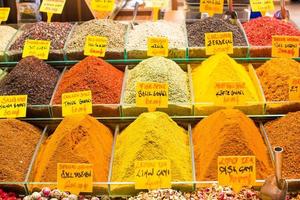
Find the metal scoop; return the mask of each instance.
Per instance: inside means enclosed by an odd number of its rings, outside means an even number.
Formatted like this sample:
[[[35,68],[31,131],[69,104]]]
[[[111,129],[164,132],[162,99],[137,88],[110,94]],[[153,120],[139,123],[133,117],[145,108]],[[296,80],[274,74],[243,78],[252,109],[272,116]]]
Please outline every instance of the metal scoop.
[[[285,200],[287,194],[288,186],[288,185],[285,179],[282,179],[282,158],[283,148],[281,147],[275,147],[274,151],[275,155],[275,176],[272,176],[268,177],[261,189],[260,194],[261,198],[264,200]]]
[[[136,22],[135,23],[136,17],[138,12],[139,4],[140,3],[136,2],[135,3],[133,14],[133,18],[131,22],[130,23],[132,29],[134,29],[134,26],[139,24]]]
[[[285,0],[280,0],[280,3],[281,9],[274,14],[274,18],[286,20],[289,20],[290,16],[289,11],[286,9],[285,4]]]
[[[233,0],[228,0],[228,11],[225,12],[224,17],[226,19],[228,19],[229,18],[232,24],[237,24],[237,22],[238,16],[236,11],[234,11],[233,6]]]

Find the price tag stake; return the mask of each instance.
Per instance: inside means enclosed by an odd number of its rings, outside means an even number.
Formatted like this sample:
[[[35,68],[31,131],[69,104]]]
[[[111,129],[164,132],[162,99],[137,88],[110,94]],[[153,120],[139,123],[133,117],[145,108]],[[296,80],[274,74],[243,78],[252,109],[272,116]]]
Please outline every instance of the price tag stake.
[[[168,49],[169,43],[168,38],[164,37],[148,37],[147,40],[147,56],[162,56],[167,57],[168,55]]]
[[[57,166],[57,178],[58,186],[57,184],[58,189],[62,191],[66,191],[79,195],[80,192],[85,192],[89,193],[93,191],[93,165],[91,164],[86,164],[66,163],[58,163]]]
[[[300,36],[272,36],[272,57],[276,57],[291,58],[299,57],[299,52]]]
[[[8,17],[9,17],[10,9],[9,7],[0,7],[0,25],[3,21],[7,21]]]
[[[63,117],[71,115],[82,114],[92,114],[92,93],[90,90],[88,91],[74,92],[70,93],[66,93],[62,94],[62,115]]]
[[[206,55],[211,55],[219,53],[223,53],[232,54],[233,52],[233,36],[232,32],[218,32],[216,33],[205,33],[205,39]]]
[[[242,188],[244,186],[248,187],[254,185],[256,181],[256,161],[255,156],[219,156],[218,159],[218,181],[220,185],[227,186],[231,186],[235,190],[233,191],[239,192]]]
[[[65,5],[66,1],[67,0],[43,0],[41,5],[40,8],[40,12],[46,12],[47,14],[47,22],[50,23],[52,18],[53,14],[61,14]]]
[[[147,161],[136,161],[135,164],[135,189],[149,189],[147,190],[156,189],[167,188],[171,188],[171,162],[168,160],[149,160]]]
[[[43,40],[25,40],[24,48],[23,49],[22,58],[24,58],[28,56],[34,56],[40,59],[47,60],[48,58],[49,53],[50,49],[51,41]]]
[[[168,84],[166,83],[146,82],[138,82],[136,86],[136,106],[139,107],[147,107],[149,112],[154,111],[158,108],[167,108],[168,106]]]
[[[27,103],[27,95],[14,95],[12,96],[0,96],[0,118],[13,118],[26,117]]]

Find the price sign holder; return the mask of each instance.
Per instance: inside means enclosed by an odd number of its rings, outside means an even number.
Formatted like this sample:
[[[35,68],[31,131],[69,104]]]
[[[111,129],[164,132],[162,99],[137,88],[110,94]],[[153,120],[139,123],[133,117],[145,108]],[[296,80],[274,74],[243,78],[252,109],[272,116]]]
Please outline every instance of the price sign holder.
[[[27,95],[12,95],[10,96],[0,96],[0,118],[13,118],[26,117],[27,105]]]
[[[296,78],[292,78],[288,81],[289,83],[289,101],[300,101],[300,77],[294,77]]]
[[[171,162],[168,160],[149,160],[145,161],[136,161],[135,164],[135,189],[149,189],[147,190],[166,188],[171,188]]]
[[[167,83],[147,82],[138,82],[136,85],[136,106],[139,107],[144,107],[148,108],[148,111],[151,112],[156,110],[156,108],[167,108],[168,106],[168,85]]]
[[[62,115],[63,117],[71,115],[82,114],[91,114],[92,112],[92,93],[90,90],[88,91],[74,92],[70,93],[66,93],[62,94]]]
[[[106,50],[108,43],[108,39],[107,37],[93,36],[90,35],[86,37],[86,39],[84,49],[84,55],[87,56],[105,57]]]
[[[51,21],[53,14],[61,14],[65,5],[66,1],[67,0],[43,0],[41,5],[40,8],[40,12],[46,12],[47,14],[47,21],[48,23],[51,22]]]
[[[147,40],[147,56],[162,56],[167,57],[168,55],[168,47],[169,43],[168,38],[164,37],[148,37]]]
[[[0,7],[0,25],[3,21],[7,21],[8,17],[9,17],[10,9],[9,7]]]
[[[241,190],[243,186],[252,186],[255,184],[256,180],[256,161],[255,156],[219,156],[218,159],[218,181],[220,185],[227,186],[232,186],[232,187],[237,193]]]
[[[57,180],[58,184],[57,186],[59,190],[63,191],[67,191],[77,195],[81,192],[85,192],[90,193],[93,191],[93,165],[91,164],[65,163],[58,163],[57,166]]]
[[[245,91],[246,87],[245,82],[216,82],[215,87],[216,101],[215,103],[216,105],[225,106],[229,108],[231,108],[238,105],[244,105],[246,104],[246,100]]]
[[[223,12],[224,4],[224,0],[200,0],[200,5],[199,9],[201,13],[207,13],[210,15],[208,16],[213,16],[215,14],[222,14]]]
[[[215,33],[205,33],[205,43],[206,55],[211,55],[219,53],[233,54],[233,36],[232,32],[217,32]]]
[[[272,36],[272,57],[281,57],[292,58],[299,57],[299,52],[300,36]]]
[[[264,17],[268,11],[273,11],[274,9],[274,4],[273,0],[250,0],[250,3],[252,11],[257,12],[261,12],[261,13]]]
[[[40,59],[47,60],[48,58],[49,53],[50,49],[51,41],[45,40],[30,40],[28,38],[25,42],[23,49],[22,58],[24,58],[28,56],[34,56]]]

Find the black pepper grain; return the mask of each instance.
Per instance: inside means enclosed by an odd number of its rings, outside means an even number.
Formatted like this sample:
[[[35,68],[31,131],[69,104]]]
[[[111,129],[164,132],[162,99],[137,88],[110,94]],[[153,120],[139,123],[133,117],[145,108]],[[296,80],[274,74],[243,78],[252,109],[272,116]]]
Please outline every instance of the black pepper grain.
[[[205,33],[214,32],[233,32],[234,47],[235,46],[247,46],[246,38],[245,38],[241,29],[241,28],[236,25],[233,25],[230,21],[215,17],[208,17],[192,23],[187,23],[186,27],[187,29],[188,38],[188,42],[190,47],[205,46]]]
[[[26,57],[19,62],[12,70],[9,74],[4,77],[0,82],[0,95],[28,95],[28,104],[33,105],[45,105],[49,104],[55,87],[59,77],[59,71],[53,68],[40,59],[33,57]]]
[[[22,33],[15,41],[8,50],[22,50],[26,39],[46,40],[50,40],[51,42],[51,49],[58,50],[63,49],[68,36],[71,30],[73,25],[69,23],[54,22],[50,23],[42,22],[40,22],[32,24],[27,24],[22,27],[23,32]]]

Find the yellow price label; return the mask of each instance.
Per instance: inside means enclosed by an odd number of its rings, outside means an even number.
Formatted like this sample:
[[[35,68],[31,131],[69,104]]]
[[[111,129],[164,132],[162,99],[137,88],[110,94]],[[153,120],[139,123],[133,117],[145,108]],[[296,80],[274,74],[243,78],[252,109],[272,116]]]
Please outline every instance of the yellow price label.
[[[111,12],[113,10],[115,2],[114,0],[91,0],[91,6],[92,10],[100,12]]]
[[[136,85],[136,106],[139,107],[145,107],[151,110],[158,108],[167,108],[168,106],[168,83],[147,82],[138,82]]]
[[[25,40],[25,45],[24,43],[22,58],[24,58],[28,56],[34,56],[40,59],[47,60],[49,54],[51,41],[43,40],[31,40],[27,39],[29,40]]]
[[[92,112],[92,93],[89,89],[89,91],[85,91],[68,93],[63,93],[62,96],[62,115],[63,117],[71,115],[80,114],[91,114]]]
[[[274,10],[274,4],[273,0],[250,0],[250,3],[252,11],[257,12],[262,12],[266,13],[265,12]]]
[[[299,101],[300,99],[300,77],[294,77],[296,78],[292,78],[288,81],[289,85],[289,101]]]
[[[246,96],[245,92],[246,88],[245,82],[216,82],[215,87],[215,91],[216,99],[215,104],[219,106],[233,107],[239,105],[245,105],[246,103]]]
[[[84,54],[85,56],[89,56],[104,57],[105,55],[106,50],[108,43],[108,38],[106,37],[94,36],[90,36],[90,35],[86,37],[86,39],[84,49]]]
[[[164,37],[148,37],[147,40],[147,56],[162,56],[167,57],[168,55],[168,49],[169,43],[168,38]]]
[[[13,95],[11,96],[0,96],[0,118],[13,118],[26,117],[27,103],[27,95]]]
[[[169,1],[165,0],[146,0],[145,3],[145,7],[150,7],[155,8],[153,7],[158,8],[168,8],[169,4]]]
[[[8,17],[9,17],[10,9],[9,7],[1,7],[0,10],[0,25],[1,23],[1,22],[6,21],[7,21]]]
[[[242,188],[244,186],[248,187],[254,185],[256,181],[256,161],[255,156],[219,156],[218,159],[218,181],[220,185],[226,186],[230,186],[235,190],[233,191],[239,192]]]
[[[216,33],[205,33],[205,39],[206,55],[211,55],[219,53],[223,53],[232,54],[233,52],[233,36],[232,32],[218,32]]]
[[[200,12],[203,13],[207,13],[210,15],[208,16],[213,16],[215,14],[221,14],[223,13],[224,1],[225,0],[200,0]]]
[[[61,14],[64,8],[64,6],[66,2],[66,0],[43,0],[41,5],[40,8],[40,12],[44,12],[57,14]]]
[[[292,58],[299,57],[299,52],[300,36],[272,36],[272,57],[283,57]]]
[[[152,189],[171,188],[171,162],[168,160],[149,160],[145,161],[136,161],[135,164],[135,189],[147,189],[151,190]]]
[[[58,185],[57,186],[59,190],[63,191],[67,191],[78,195],[81,192],[85,192],[89,193],[93,191],[93,165],[91,164],[87,164],[67,163],[58,163],[57,166],[57,181]]]

